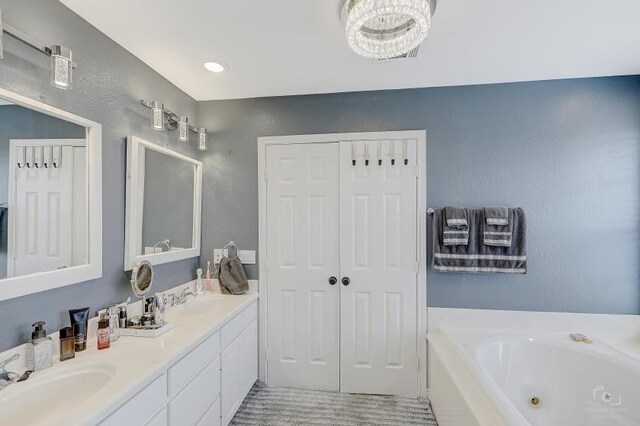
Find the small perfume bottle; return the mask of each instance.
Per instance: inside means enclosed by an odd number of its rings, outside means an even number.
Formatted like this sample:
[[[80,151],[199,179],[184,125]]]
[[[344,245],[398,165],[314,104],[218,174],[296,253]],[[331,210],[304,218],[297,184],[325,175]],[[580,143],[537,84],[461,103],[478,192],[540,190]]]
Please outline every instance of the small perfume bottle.
[[[99,350],[106,349],[110,347],[110,336],[109,323],[109,319],[104,317],[99,320],[98,324],[97,337],[97,347]]]
[[[75,358],[75,339],[72,327],[66,327],[59,330],[60,346],[60,361],[64,361]]]

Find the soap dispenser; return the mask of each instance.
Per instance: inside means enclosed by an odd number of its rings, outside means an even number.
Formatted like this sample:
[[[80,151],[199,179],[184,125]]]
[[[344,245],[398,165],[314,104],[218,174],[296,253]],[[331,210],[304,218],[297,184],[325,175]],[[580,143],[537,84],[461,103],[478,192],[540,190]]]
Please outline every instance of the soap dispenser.
[[[33,324],[34,329],[32,333],[32,339],[26,346],[26,367],[28,370],[37,371],[45,369],[52,366],[53,362],[53,342],[51,338],[47,336],[44,328],[45,322],[43,321],[39,321]]]

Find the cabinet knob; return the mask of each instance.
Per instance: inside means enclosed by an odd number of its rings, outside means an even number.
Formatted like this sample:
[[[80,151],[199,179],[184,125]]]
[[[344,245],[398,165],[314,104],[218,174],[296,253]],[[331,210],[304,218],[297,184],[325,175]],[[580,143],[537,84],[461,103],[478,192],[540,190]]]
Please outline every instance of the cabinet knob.
[[[350,280],[349,277],[343,277],[341,281],[344,286],[348,286],[350,284]]]
[[[333,286],[334,285],[337,283],[337,278],[335,276],[331,276],[329,279],[329,284]]]

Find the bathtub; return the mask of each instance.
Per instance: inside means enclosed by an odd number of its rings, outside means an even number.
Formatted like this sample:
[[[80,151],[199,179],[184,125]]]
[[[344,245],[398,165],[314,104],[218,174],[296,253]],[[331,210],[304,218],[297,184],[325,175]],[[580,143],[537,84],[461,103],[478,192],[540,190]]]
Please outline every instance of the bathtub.
[[[441,426],[496,425],[640,425],[640,361],[596,340],[591,344],[573,342],[567,333],[531,331],[503,331],[479,329],[443,328],[431,330],[428,336],[429,348],[429,395],[437,420]]]

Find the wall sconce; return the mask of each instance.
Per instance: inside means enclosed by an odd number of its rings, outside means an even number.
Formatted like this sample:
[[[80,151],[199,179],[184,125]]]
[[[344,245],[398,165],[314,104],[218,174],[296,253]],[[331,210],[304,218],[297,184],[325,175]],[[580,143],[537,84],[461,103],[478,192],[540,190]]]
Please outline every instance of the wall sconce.
[[[51,47],[51,83],[54,87],[66,90],[71,90],[73,86],[73,72],[72,51],[64,46],[55,45]]]
[[[3,18],[2,11],[0,8],[0,59],[3,59],[3,38],[4,34],[3,23]]]
[[[153,125],[153,129],[157,131],[163,131],[165,126],[164,117],[164,105],[159,103],[158,101],[152,101],[151,104],[152,115]]]
[[[3,21],[2,9],[0,12],[0,59],[3,59],[4,45],[3,40],[5,34],[41,53],[51,57],[51,85],[59,89],[68,90],[72,89],[73,83],[73,69],[78,67],[72,60],[72,51],[64,46],[56,45],[47,45],[12,27]]]
[[[179,121],[178,128],[179,136],[179,140],[183,142],[188,142],[189,140],[189,132],[190,130],[188,122],[188,117],[185,116],[181,116]]]
[[[152,111],[152,123],[153,129],[158,131],[169,130],[178,130],[178,140],[182,142],[189,142],[190,131],[198,134],[198,148],[203,151],[207,149],[207,130],[204,128],[196,128],[189,124],[188,116],[180,116],[168,109],[161,103],[157,101],[150,101],[140,100],[140,104],[148,108]]]
[[[199,150],[204,151],[207,149],[207,141],[208,137],[206,128],[200,128],[198,131],[198,138],[199,142],[198,146]]]

